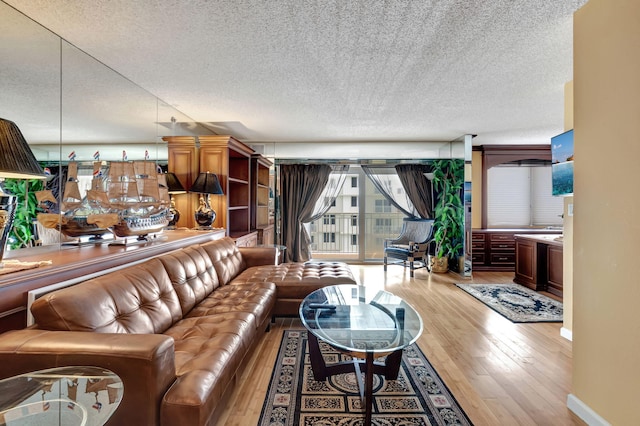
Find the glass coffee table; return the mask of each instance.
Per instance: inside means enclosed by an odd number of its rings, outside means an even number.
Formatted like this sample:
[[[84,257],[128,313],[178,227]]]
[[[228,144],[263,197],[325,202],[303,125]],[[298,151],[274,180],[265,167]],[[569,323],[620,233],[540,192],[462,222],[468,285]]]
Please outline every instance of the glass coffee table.
[[[62,367],[32,372],[0,380],[0,425],[41,425],[103,425],[115,411],[123,397],[123,384],[116,374],[103,368],[83,366]]]
[[[388,381],[397,379],[401,362],[403,349],[414,342],[422,332],[423,326],[421,318],[412,307],[399,297],[387,292],[355,285],[334,285],[317,290],[307,296],[300,305],[299,313],[303,324],[309,332],[309,350],[310,360],[315,380],[321,381],[332,375],[354,372],[359,385],[360,393],[365,410],[365,424],[371,424],[373,389],[373,374],[383,374]],[[318,340],[352,357],[352,361],[330,364],[326,364],[321,352]],[[375,360],[386,356],[384,363]],[[366,376],[363,384],[361,372]]]

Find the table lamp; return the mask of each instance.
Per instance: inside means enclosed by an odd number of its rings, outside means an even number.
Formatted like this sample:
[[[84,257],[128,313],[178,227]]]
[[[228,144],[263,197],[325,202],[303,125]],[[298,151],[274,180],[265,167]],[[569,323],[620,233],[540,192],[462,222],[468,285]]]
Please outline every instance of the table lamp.
[[[20,130],[14,122],[0,118],[0,181],[4,178],[19,179],[45,179],[45,174],[29,147]],[[5,192],[0,183],[0,267],[2,267],[2,262],[7,238],[12,227],[16,208],[16,196]]]
[[[205,173],[200,173],[196,180],[189,190],[191,192],[201,194],[199,200],[199,206],[195,213],[195,219],[200,229],[211,229],[212,223],[215,221],[216,215],[215,211],[210,207],[209,198],[210,194],[219,195],[224,195],[219,181],[217,175],[209,172]]]
[[[180,214],[179,210],[175,207],[175,201],[173,197],[174,194],[182,194],[187,192],[177,177],[174,172],[168,172],[166,175],[167,186],[170,197],[170,206],[169,211],[172,217],[166,229],[175,229],[177,223],[180,218]]]

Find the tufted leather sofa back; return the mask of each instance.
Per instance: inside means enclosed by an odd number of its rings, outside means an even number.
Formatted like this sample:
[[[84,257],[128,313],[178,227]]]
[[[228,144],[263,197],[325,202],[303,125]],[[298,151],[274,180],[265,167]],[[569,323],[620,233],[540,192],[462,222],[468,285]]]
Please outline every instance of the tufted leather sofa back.
[[[201,246],[194,246],[175,251],[164,255],[159,258],[167,272],[173,286],[179,299],[183,315],[185,315],[190,311],[208,295],[219,286],[219,280],[211,260],[206,251]]]
[[[160,259],[152,259],[141,264],[86,281],[76,285],[47,294],[34,302],[31,309],[39,329],[53,330],[86,331],[109,333],[162,333],[182,317],[182,310],[178,296]]]
[[[247,267],[244,259],[233,239],[228,237],[226,237],[201,245],[202,249],[206,251],[213,264],[217,274],[220,285],[226,285]]]

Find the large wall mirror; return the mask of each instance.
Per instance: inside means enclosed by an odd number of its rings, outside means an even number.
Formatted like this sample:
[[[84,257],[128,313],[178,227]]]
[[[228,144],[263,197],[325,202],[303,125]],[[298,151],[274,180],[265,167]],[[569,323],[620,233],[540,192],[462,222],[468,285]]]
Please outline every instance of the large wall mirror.
[[[185,136],[211,133],[184,114],[97,60],[75,47],[5,3],[0,2],[0,117],[13,121],[18,125],[39,161],[56,168],[66,165],[72,152],[80,166],[79,174],[91,174],[91,164],[97,154],[102,161],[122,160],[124,150],[129,160],[148,158],[162,164],[167,162],[167,145],[160,139],[164,136]]]

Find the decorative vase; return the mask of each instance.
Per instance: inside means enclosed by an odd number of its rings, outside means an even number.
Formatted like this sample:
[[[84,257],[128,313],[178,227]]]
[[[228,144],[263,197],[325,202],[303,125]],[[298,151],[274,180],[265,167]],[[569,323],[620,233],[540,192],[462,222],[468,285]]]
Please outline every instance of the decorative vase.
[[[448,258],[447,256],[441,257],[432,256],[431,259],[431,268],[432,272],[439,273],[444,273],[448,272]]]

